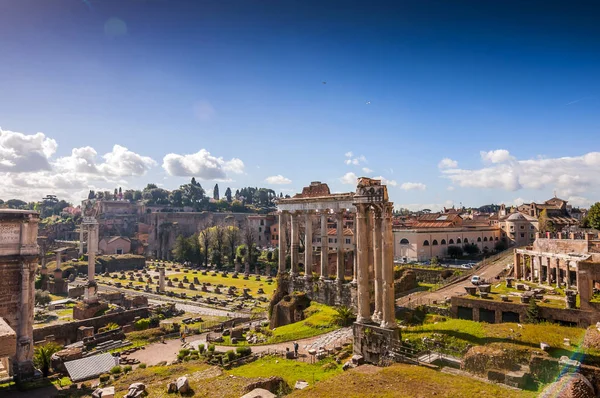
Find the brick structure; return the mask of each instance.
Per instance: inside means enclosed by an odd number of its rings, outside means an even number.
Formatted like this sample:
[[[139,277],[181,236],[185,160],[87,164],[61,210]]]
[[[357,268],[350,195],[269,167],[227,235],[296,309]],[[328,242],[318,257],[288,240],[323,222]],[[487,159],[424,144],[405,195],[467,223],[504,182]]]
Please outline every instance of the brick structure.
[[[39,249],[37,243],[39,214],[32,211],[5,209],[0,209],[0,354],[3,367],[10,375],[20,379],[25,379],[33,376],[34,368],[32,360],[33,356],[33,342],[34,292],[35,271],[37,266]]]

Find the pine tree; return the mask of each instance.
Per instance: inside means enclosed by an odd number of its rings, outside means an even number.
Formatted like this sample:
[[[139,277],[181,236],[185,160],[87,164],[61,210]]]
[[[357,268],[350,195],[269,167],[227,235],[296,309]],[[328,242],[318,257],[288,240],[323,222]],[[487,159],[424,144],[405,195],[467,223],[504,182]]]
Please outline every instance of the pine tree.
[[[225,190],[225,195],[227,202],[231,202],[232,200],[232,193],[230,187],[227,187],[226,192]]]
[[[215,186],[213,190],[213,196],[214,200],[219,200],[220,195],[219,194],[219,189],[218,184],[215,184]]]

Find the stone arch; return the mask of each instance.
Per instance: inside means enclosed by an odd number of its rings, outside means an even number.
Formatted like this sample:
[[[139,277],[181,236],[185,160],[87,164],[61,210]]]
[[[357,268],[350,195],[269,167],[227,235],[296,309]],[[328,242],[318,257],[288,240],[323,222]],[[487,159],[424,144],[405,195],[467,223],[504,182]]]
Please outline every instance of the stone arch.
[[[478,236],[477,241],[477,242],[481,242],[482,241],[480,236],[479,238]]]
[[[461,243],[461,239],[459,238],[458,237],[456,243],[459,244]]]
[[[440,243],[442,245],[446,245],[446,240],[444,239],[442,239]]]
[[[488,240],[487,237],[484,237],[483,240],[485,242],[489,241]]]
[[[423,242],[423,246],[429,246],[429,242],[430,241],[426,240]]]
[[[438,245],[438,241],[434,239],[432,242],[432,245]]]
[[[400,244],[409,244],[409,240],[405,238],[403,238],[400,240]]]
[[[465,238],[463,242],[466,244],[467,242],[468,244],[468,238]]]
[[[449,244],[451,245],[454,244],[454,240],[453,239],[449,239],[448,245]]]

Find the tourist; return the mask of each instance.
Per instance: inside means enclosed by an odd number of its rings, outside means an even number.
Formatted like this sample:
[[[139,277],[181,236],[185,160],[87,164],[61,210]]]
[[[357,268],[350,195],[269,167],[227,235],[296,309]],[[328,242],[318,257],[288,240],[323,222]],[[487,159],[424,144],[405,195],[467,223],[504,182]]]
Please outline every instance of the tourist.
[[[297,342],[294,342],[294,352],[296,357],[298,357],[298,353],[299,345]]]

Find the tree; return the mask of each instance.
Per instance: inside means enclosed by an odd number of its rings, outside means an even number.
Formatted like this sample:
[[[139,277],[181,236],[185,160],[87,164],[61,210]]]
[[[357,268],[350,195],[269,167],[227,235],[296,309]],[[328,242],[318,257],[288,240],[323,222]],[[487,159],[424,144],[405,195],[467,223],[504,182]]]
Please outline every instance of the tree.
[[[36,290],[35,292],[35,296],[34,301],[35,299],[35,305],[44,306],[50,303],[51,302],[51,298],[48,292],[40,290]]]
[[[7,204],[9,208],[14,209],[23,209],[26,207],[27,203],[27,202],[17,199],[9,199],[11,200],[7,200],[6,204]]]
[[[554,232],[555,230],[554,226],[552,222],[549,218],[546,209],[545,209],[540,212],[540,214],[538,218],[539,231],[542,233],[550,232]]]
[[[178,235],[176,239],[172,252],[175,260],[181,262],[190,260],[191,255],[191,246],[189,240],[182,235]]]
[[[254,229],[250,227],[248,222],[244,231],[244,243],[247,249],[246,258],[247,264],[254,265],[254,256],[256,248],[255,245],[256,239]]]
[[[535,299],[531,296],[529,303],[529,304],[526,310],[526,322],[531,323],[537,323],[539,319],[539,309]]]
[[[90,190],[88,195],[88,199],[94,199],[96,195],[95,196],[95,192],[94,190]]]
[[[345,327],[351,325],[355,318],[355,316],[350,307],[344,306],[340,306],[335,308],[336,312],[333,316],[333,320],[338,326]]]
[[[51,363],[51,358],[53,354],[61,350],[61,346],[53,342],[43,345],[35,347],[34,352],[34,362],[35,366],[41,370],[44,377],[48,377],[50,371]]]
[[[480,251],[479,247],[476,244],[472,243],[467,243],[469,244],[465,244],[463,248],[465,253],[466,253],[469,255],[471,255],[478,254]]]
[[[199,240],[200,246],[203,252],[204,259],[204,263],[205,267],[208,267],[209,253],[211,239],[210,228],[206,228],[199,232]]]
[[[221,268],[222,264],[222,259],[223,247],[225,242],[226,232],[225,228],[219,224],[212,228],[212,232],[213,250],[218,252],[218,256],[213,258],[215,258],[218,260],[213,263],[218,267],[216,268]]]
[[[593,205],[592,205],[587,214],[587,215],[583,221],[583,225],[588,228],[600,229],[600,202],[597,202]]]
[[[501,240],[502,241],[497,241],[494,246],[494,250],[498,252],[500,252],[506,250],[508,247],[507,243],[505,241]]]
[[[232,193],[230,187],[227,187],[226,191],[225,192],[225,197],[227,202],[231,203],[232,201]]]
[[[220,196],[219,194],[219,190],[218,183],[216,183],[214,188],[213,191],[213,199],[215,200],[219,200]]]
[[[233,225],[226,228],[226,242],[229,249],[229,254],[228,259],[230,264],[233,265],[235,260],[236,252],[236,248],[238,244],[239,240],[239,228]]]

